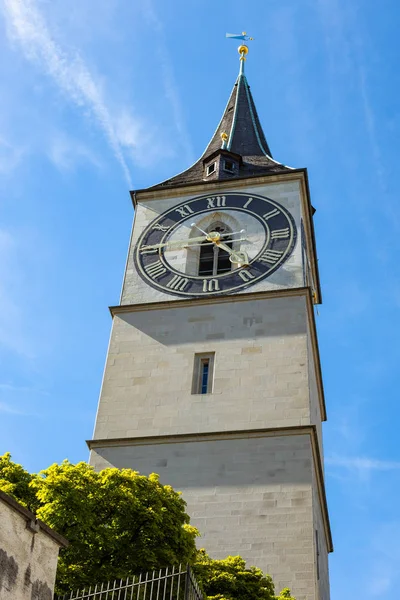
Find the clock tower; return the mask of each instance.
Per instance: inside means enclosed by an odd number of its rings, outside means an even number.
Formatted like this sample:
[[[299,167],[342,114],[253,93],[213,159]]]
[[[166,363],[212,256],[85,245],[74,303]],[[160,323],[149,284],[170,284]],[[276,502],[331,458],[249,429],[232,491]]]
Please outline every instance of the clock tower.
[[[287,585],[298,600],[329,600],[328,556],[332,545],[324,482],[321,424],[326,415],[313,306],[321,301],[311,206],[306,168],[294,169],[274,160],[263,132],[244,71],[247,47],[240,46],[240,70],[218,128],[200,159],[187,170],[159,184],[132,193],[135,216],[120,304],[111,308],[113,324],[93,439],[89,441],[91,463],[97,470],[110,466],[160,474],[160,481],[182,491],[192,523],[202,533],[199,543],[214,559],[239,554],[272,576],[277,590]]]

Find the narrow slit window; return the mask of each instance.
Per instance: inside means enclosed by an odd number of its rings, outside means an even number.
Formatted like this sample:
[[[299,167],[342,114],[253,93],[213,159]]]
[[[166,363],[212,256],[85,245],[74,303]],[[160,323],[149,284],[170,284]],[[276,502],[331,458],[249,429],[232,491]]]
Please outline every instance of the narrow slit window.
[[[210,363],[209,359],[203,359],[201,365],[201,388],[200,393],[205,395],[208,391],[209,381],[209,363]]]
[[[319,539],[318,530],[315,530],[315,536],[316,556],[316,561],[317,577],[318,581],[320,578],[320,558]]]
[[[214,353],[210,353],[208,354],[195,354],[193,379],[192,394],[207,394],[212,393],[214,358]]]

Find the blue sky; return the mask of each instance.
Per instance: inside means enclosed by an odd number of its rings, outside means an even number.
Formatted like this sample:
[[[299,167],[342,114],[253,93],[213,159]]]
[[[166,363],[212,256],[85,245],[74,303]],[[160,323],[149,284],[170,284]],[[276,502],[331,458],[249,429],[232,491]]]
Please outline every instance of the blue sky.
[[[400,361],[398,322],[400,307],[399,239],[400,227],[398,162],[400,70],[398,37],[400,10],[395,0],[294,0],[232,0],[228,3],[214,0],[124,0],[69,2],[57,0],[0,0],[0,253],[0,452],[11,450],[14,459],[34,472],[66,457],[75,462],[88,457],[84,440],[91,437],[111,322],[107,307],[118,303],[132,218],[128,189],[146,187],[183,170],[202,153],[220,117],[239,68],[235,42],[224,40],[225,33],[246,30],[257,39],[252,43],[246,69],[263,127],[275,158],[291,166],[309,168],[324,303],[317,318],[328,412],[324,427],[327,487],[335,547],[331,560],[332,600],[366,599],[393,595],[400,585],[400,518],[397,499],[400,491],[400,458],[398,448],[398,373]]]

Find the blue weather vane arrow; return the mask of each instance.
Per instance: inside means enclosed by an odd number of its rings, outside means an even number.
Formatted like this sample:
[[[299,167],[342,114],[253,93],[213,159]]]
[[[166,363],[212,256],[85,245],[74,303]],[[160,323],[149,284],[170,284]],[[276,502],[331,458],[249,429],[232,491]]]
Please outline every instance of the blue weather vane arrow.
[[[226,33],[226,38],[233,39],[237,39],[245,41],[251,40],[255,39],[246,35],[248,34],[246,32],[242,32],[242,34],[236,34]]]
[[[246,57],[248,53],[248,48],[246,44],[242,43],[238,49],[240,56],[241,65],[239,74],[242,75],[244,74],[244,62],[246,61]],[[241,34],[226,33],[226,38],[231,39],[240,40],[243,42],[255,39],[248,36],[246,32],[242,32]]]

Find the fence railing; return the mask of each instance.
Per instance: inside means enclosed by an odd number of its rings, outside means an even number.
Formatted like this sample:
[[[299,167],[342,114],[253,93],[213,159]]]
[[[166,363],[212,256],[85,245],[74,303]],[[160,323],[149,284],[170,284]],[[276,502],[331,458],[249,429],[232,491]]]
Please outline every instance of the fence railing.
[[[99,584],[58,596],[58,600],[204,600],[196,580],[189,566],[184,567],[178,566],[140,574],[126,579],[119,579]]]

